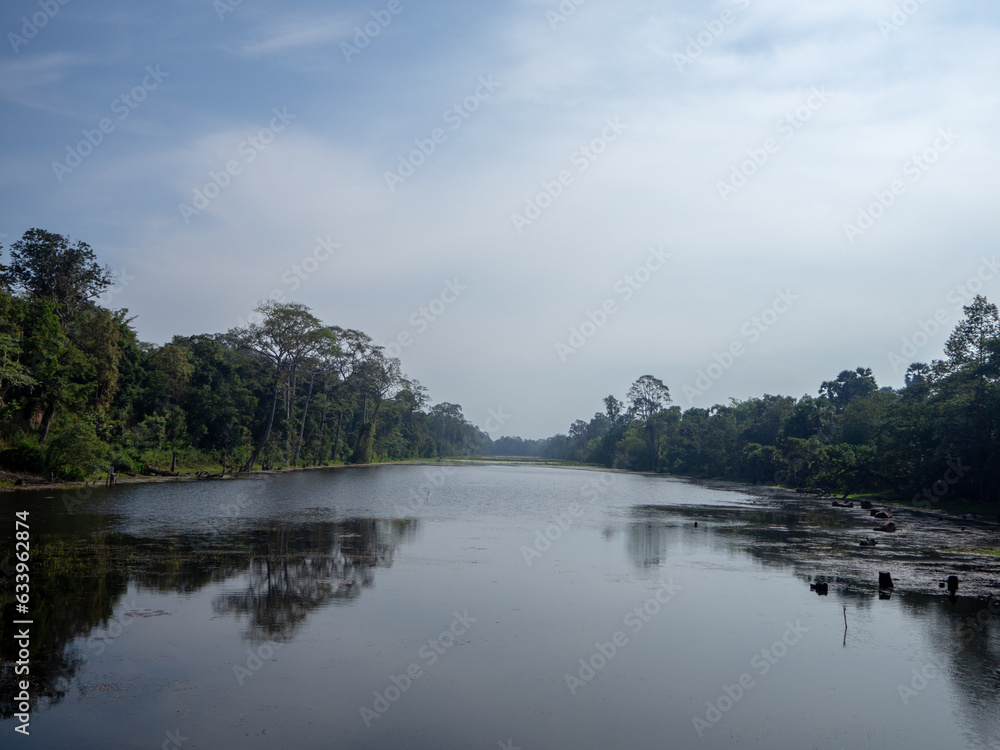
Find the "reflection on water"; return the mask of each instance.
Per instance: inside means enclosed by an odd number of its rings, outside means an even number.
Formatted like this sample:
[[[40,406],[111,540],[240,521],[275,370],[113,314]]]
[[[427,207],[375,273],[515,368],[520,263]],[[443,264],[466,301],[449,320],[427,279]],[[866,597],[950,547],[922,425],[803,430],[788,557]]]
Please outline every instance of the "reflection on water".
[[[59,704],[87,657],[80,645],[91,632],[106,628],[131,583],[137,591],[191,594],[212,583],[228,582],[227,590],[212,601],[213,610],[220,615],[235,616],[246,622],[243,636],[251,641],[289,641],[309,613],[323,606],[351,601],[373,586],[376,568],[391,568],[396,547],[417,537],[419,520],[360,519],[341,522],[317,522],[292,524],[276,521],[243,531],[224,534],[191,534],[170,538],[148,538],[108,532],[85,533],[91,517],[66,518],[66,528],[35,539],[32,548],[32,600],[43,605],[33,619],[31,669],[34,708]],[[0,678],[0,718],[11,718],[18,679],[14,669],[18,650],[5,622],[0,652],[4,664]],[[15,591],[10,585],[0,588],[0,609],[12,612]],[[122,622],[111,624],[121,630]]]
[[[243,582],[213,600],[213,609],[220,614],[248,617],[249,623],[244,634],[251,640],[289,641],[310,612],[329,604],[349,602],[361,595],[362,590],[373,586],[375,568],[391,567],[396,546],[415,538],[419,525],[416,520],[357,520],[343,523],[314,524],[295,528],[270,528],[251,535],[248,564]]]
[[[856,548],[834,533],[853,527],[849,517],[815,510],[792,512],[785,510],[727,510],[718,508],[645,506],[633,508],[627,528],[627,548],[632,564],[641,570],[661,564],[669,548],[693,539],[730,551],[735,547],[766,565],[790,569],[806,584],[822,580],[826,592],[839,594],[840,601],[851,601],[852,610],[864,610],[892,600],[889,590],[879,590],[878,573],[870,577],[871,567],[844,566],[843,554]],[[958,693],[971,747],[1000,748],[1000,736],[989,742],[985,739],[996,735],[1000,690],[1000,595],[961,596],[942,588],[939,594],[904,593],[900,598],[910,620],[923,630],[925,646],[920,653],[920,661],[931,668],[897,684],[897,695],[908,703],[930,679],[945,675]],[[876,567],[890,565],[883,557]],[[838,575],[850,569],[855,575]]]
[[[182,715],[194,747],[398,747],[495,747],[499,738],[527,747],[671,747],[997,747],[1000,682],[1000,599],[969,595],[971,574],[963,573],[958,596],[925,584],[938,568],[912,564],[916,554],[903,535],[872,550],[857,548],[851,517],[806,505],[777,508],[742,496],[644,477],[618,476],[608,492],[528,566],[520,550],[580,495],[592,472],[465,466],[434,487],[432,499],[406,520],[391,512],[424,478],[416,470],[280,476],[266,482],[136,487],[99,494],[90,506],[71,514],[41,495],[0,497],[0,511],[33,506],[31,687],[40,732],[51,732],[53,746],[80,733],[83,747],[131,746],[123,738],[154,721],[172,729]],[[771,674],[752,673],[757,686],[701,740],[691,725],[745,671],[756,653],[801,619],[803,637]],[[421,678],[370,729],[356,713],[416,662]],[[629,640],[584,688],[568,694],[563,680],[623,628]],[[16,651],[9,617],[1,623],[0,718],[11,719]],[[470,614],[476,624],[434,668],[419,656],[422,644],[436,643],[456,612]],[[667,579],[678,584],[678,595],[635,631],[624,620]],[[246,663],[246,646],[282,643],[282,652],[243,680],[233,679],[233,666]],[[878,572],[889,567],[898,586],[890,602],[878,599]],[[0,588],[2,612],[10,613],[14,590],[7,579]],[[256,709],[280,701],[281,717],[267,718]],[[115,703],[96,687],[122,685]],[[79,729],[89,715],[98,716],[100,728]],[[10,721],[0,726],[0,738],[10,736]],[[4,546],[0,568],[13,560]],[[809,593],[820,582],[829,594]]]

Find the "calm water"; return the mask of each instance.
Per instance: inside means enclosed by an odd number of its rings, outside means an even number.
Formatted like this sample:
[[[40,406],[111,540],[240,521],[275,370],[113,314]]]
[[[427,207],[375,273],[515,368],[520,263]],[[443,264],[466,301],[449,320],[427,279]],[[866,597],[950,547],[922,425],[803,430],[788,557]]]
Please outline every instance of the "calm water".
[[[5,529],[16,511],[29,510],[32,536],[31,667],[37,701],[31,716],[29,741],[13,731],[13,582],[1,574],[3,674],[0,738],[5,747],[70,748],[574,748],[1000,748],[1000,636],[996,602],[913,593],[880,600],[870,582],[830,578],[830,596],[811,593],[809,565],[775,552],[774,537],[804,521],[772,512],[743,494],[715,491],[675,480],[598,472],[510,466],[391,467],[305,472],[251,480],[97,488],[89,497],[51,491],[0,496]],[[12,531],[0,541],[3,560],[11,562]]]

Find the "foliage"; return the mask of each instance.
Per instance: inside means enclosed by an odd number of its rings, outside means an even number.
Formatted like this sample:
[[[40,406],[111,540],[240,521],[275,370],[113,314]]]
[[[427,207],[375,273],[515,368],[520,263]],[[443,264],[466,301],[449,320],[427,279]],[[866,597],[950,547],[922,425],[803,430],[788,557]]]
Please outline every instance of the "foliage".
[[[12,470],[79,478],[114,467],[132,474],[152,465],[162,468],[221,466],[225,472],[257,465],[273,468],[344,461],[364,462],[486,453],[490,438],[466,420],[456,404],[430,406],[425,388],[404,376],[399,363],[362,332],[323,324],[304,304],[261,302],[251,323],[226,333],[178,337],[161,346],[139,342],[125,310],[110,311],[94,303],[111,278],[87,244],[33,228],[11,247],[11,263],[0,268],[0,441],[0,465]]]
[[[669,392],[659,379],[646,375],[635,382],[626,396],[627,408],[613,395],[603,398],[605,409],[588,421],[576,420],[566,434],[532,442],[507,437],[493,442],[493,453],[598,463],[609,467],[672,472],[687,475],[851,493],[874,492],[919,502],[922,507],[960,500],[1000,504],[1000,313],[984,297],[976,297],[964,310],[965,315],[945,345],[945,359],[928,364],[917,361],[908,368],[902,389],[879,388],[870,368],[847,369],[820,385],[817,396],[788,397],[771,395],[704,408],[669,407]]]

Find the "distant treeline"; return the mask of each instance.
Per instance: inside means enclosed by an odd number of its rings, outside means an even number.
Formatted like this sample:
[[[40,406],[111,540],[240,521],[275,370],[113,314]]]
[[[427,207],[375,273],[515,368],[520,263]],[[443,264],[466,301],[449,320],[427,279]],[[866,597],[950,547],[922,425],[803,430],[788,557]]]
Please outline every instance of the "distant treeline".
[[[323,324],[302,304],[261,303],[251,322],[224,333],[177,337],[163,347],[139,341],[126,310],[109,310],[96,303],[112,287],[113,277],[87,244],[34,228],[9,248],[9,264],[0,264],[0,469],[57,478],[80,479],[102,472],[151,473],[197,468],[247,469],[344,462],[352,463],[486,453],[490,437],[464,419],[460,406],[445,402],[431,407],[425,388],[402,374],[399,363],[362,332]]]
[[[964,317],[945,343],[945,359],[909,365],[902,388],[879,387],[870,369],[846,370],[820,386],[817,396],[796,398],[770,395],[706,408],[671,407],[668,387],[652,376],[643,376],[631,387],[623,403],[613,396],[604,398],[605,410],[570,425],[569,433],[535,441],[506,436],[491,443],[492,454],[580,461],[611,467],[798,487],[847,493],[882,492],[926,507],[957,499],[1000,504],[1000,319],[997,307],[978,295],[964,310]]]

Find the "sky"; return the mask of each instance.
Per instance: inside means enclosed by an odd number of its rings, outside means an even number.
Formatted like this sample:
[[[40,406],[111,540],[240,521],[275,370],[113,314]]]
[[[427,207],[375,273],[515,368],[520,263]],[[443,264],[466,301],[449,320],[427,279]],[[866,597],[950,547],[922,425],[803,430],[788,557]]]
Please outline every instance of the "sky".
[[[646,373],[662,379],[683,409],[770,394],[810,395],[844,369],[871,367],[881,386],[901,387],[907,363],[940,358],[945,340],[976,292],[1000,302],[997,124],[1000,120],[1000,6],[993,0],[933,0],[509,1],[505,2],[182,0],[144,3],[104,0],[7,0],[0,16],[0,243],[7,247],[34,226],[87,242],[117,276],[102,305],[128,309],[141,340],[164,344],[173,336],[226,331],[246,321],[262,299],[301,302],[327,324],[363,330],[401,359],[404,372],[427,387],[433,402],[461,403],[466,417],[492,434],[538,438],[565,431]]]

